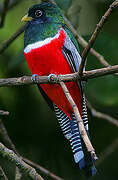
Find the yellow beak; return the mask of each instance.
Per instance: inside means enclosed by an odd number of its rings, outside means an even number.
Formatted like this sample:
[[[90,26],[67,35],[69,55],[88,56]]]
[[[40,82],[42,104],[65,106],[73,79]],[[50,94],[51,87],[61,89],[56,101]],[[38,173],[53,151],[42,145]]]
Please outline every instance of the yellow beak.
[[[21,20],[21,22],[27,22],[32,20],[33,18],[28,16],[28,14],[24,16]]]

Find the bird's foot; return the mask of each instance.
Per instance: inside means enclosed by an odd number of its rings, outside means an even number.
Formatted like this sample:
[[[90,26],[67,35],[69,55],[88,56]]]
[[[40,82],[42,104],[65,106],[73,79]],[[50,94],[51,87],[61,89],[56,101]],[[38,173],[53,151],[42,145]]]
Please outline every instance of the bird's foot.
[[[54,74],[50,74],[48,77],[48,81],[50,82],[54,82],[55,78],[56,75]]]
[[[34,83],[38,83],[37,77],[40,75],[36,74],[33,74],[31,78],[31,79]]]

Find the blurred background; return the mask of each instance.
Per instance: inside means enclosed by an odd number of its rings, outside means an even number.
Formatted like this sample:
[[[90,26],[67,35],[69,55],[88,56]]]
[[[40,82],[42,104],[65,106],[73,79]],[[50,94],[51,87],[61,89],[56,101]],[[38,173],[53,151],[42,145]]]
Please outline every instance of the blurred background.
[[[79,172],[74,162],[70,146],[67,140],[64,138],[54,113],[50,109],[41,96],[36,85],[30,86],[8,87],[0,87],[0,109],[9,111],[10,115],[6,117],[1,117],[8,132],[17,149],[21,155],[43,166],[62,178],[69,180],[78,180],[76,179],[84,180],[85,178],[81,172]],[[100,161],[96,165],[98,171],[95,177],[89,179],[98,180],[118,180],[118,140],[115,144],[115,148],[111,145],[118,136],[118,131],[117,127],[102,119],[95,118],[92,116],[90,111],[88,111],[89,117],[89,128],[92,142],[95,148]],[[69,19],[80,35],[82,35],[87,40],[89,39],[97,23],[113,1],[109,0],[56,0],[58,6],[62,9],[64,13]],[[96,109],[102,112],[110,115],[117,119],[118,115],[118,77],[111,75],[90,80],[86,84],[85,91],[87,98]],[[17,77],[25,75],[32,75],[25,60],[23,54],[24,38],[22,33],[0,56],[0,78]],[[104,56],[107,61],[112,65],[118,64],[118,9],[116,9],[104,26],[94,46],[95,49]],[[0,43],[1,43],[10,38],[13,33],[22,25],[21,18],[26,14],[29,7],[40,1],[32,0],[10,0],[10,3],[16,3],[13,7],[9,9],[6,18],[4,27],[0,29]],[[96,58],[89,54],[86,69],[90,70],[103,67]],[[10,180],[14,180],[14,166],[0,158],[0,160],[3,164],[6,173]],[[103,156],[101,158],[100,154],[105,151],[110,146],[111,150],[107,157]],[[3,0],[0,0],[0,13],[2,10],[3,4]],[[52,179],[43,175],[46,180]],[[84,50],[80,45],[80,51]],[[22,180],[27,180],[27,177]]]

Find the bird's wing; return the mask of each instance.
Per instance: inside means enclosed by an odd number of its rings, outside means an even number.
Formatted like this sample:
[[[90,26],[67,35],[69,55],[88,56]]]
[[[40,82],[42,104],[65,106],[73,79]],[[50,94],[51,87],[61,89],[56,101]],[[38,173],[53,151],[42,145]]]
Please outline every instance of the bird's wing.
[[[66,32],[66,37],[65,42],[63,47],[62,52],[64,56],[70,65],[72,69],[73,72],[77,72],[79,69],[79,68],[81,61],[81,57],[76,47],[72,41],[67,33]]]
[[[66,37],[64,45],[62,51],[63,54],[66,59],[71,67],[73,72],[77,72],[79,69],[80,64],[82,59],[79,53],[78,47],[76,45],[75,47],[76,41],[73,36],[70,31],[68,31],[66,32],[65,30],[66,36]],[[86,130],[88,131],[88,119],[86,106],[86,102],[83,87],[84,89],[83,84],[83,82],[81,81],[79,81],[78,84],[80,88],[81,93],[82,105],[81,103],[82,111],[82,119],[83,119]],[[72,41],[73,39],[74,41],[74,42]]]

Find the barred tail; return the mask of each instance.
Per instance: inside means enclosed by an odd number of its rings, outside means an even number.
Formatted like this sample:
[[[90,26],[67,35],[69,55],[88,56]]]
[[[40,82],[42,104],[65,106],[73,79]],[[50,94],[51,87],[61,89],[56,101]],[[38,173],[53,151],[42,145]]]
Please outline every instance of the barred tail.
[[[93,161],[90,154],[88,153],[86,148],[80,135],[77,122],[74,113],[72,116],[72,120],[62,111],[55,105],[54,104],[54,109],[58,120],[61,128],[65,137],[70,141],[71,146],[74,157],[75,162],[81,171],[81,169],[83,169],[85,170],[86,176],[93,176],[96,172],[96,170],[94,166]],[[86,124],[87,122],[88,121],[84,122]],[[86,128],[88,127],[86,126],[85,126]],[[86,130],[88,130],[87,128]]]

